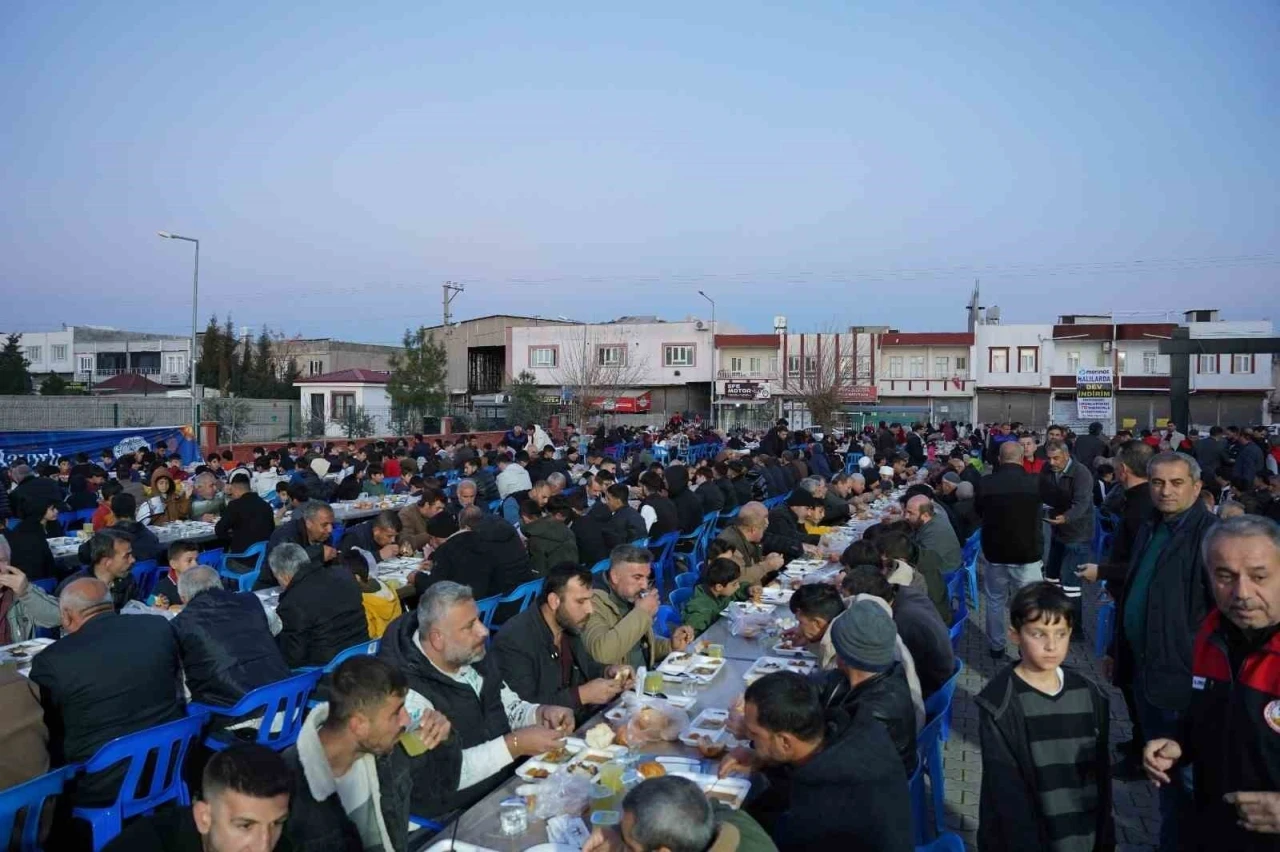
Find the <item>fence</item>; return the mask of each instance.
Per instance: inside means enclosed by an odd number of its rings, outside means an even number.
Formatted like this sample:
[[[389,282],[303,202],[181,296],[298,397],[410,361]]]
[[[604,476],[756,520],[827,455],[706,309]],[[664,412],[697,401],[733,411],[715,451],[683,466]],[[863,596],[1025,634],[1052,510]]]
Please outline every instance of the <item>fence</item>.
[[[135,396],[83,397],[0,396],[0,431],[49,431],[109,428],[179,426],[189,424],[191,419],[190,400],[182,398]],[[210,398],[201,402],[197,409],[199,419],[219,422],[219,441],[232,442],[291,440],[305,436],[297,400],[219,399]]]

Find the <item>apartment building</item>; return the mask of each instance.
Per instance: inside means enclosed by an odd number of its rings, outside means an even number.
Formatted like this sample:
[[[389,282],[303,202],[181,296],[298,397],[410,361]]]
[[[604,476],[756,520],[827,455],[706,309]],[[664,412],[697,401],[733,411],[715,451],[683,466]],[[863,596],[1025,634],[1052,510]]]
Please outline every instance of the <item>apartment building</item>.
[[[180,388],[189,384],[190,336],[159,334],[92,326],[64,326],[59,330],[43,332],[19,332],[19,345],[29,363],[29,369],[36,387],[46,378],[56,374],[70,383],[88,389],[121,375],[136,374],[169,388]]]

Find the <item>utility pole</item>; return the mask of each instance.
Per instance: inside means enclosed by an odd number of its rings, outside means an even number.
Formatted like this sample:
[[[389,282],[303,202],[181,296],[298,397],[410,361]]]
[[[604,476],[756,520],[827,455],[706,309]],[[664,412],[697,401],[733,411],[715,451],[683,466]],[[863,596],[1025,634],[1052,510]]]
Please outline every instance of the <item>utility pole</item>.
[[[453,300],[459,294],[464,292],[465,286],[452,281],[447,281],[442,284],[443,318],[443,324],[445,328],[445,333],[449,335],[451,326],[451,312],[450,307]]]

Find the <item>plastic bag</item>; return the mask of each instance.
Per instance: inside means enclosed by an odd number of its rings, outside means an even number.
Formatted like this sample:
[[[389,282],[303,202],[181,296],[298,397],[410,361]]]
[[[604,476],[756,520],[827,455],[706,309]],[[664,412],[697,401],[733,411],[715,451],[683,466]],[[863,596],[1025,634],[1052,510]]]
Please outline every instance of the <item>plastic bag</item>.
[[[625,744],[632,747],[659,741],[675,741],[682,730],[688,727],[690,720],[686,712],[661,699],[653,698],[642,699],[619,731],[620,739],[625,740]]]
[[[747,638],[753,638],[764,632],[774,620],[773,613],[742,613],[735,616],[731,615],[729,622],[731,635]]]
[[[589,779],[571,772],[556,772],[538,784],[534,806],[534,815],[539,819],[549,819],[556,816],[581,814],[587,807],[590,801],[593,782]]]

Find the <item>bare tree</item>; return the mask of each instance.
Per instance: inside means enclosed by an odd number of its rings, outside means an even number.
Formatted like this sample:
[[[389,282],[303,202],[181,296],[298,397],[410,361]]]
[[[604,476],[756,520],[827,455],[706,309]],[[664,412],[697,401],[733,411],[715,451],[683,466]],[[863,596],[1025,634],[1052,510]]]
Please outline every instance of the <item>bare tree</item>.
[[[857,335],[829,327],[806,339],[806,350],[803,356],[793,349],[788,358],[799,358],[799,376],[791,375],[790,365],[782,365],[788,374],[785,390],[805,405],[815,426],[832,427],[834,414],[847,402],[858,401],[870,389],[859,384]]]
[[[640,385],[646,373],[647,356],[640,356],[622,331],[610,328],[590,327],[584,325],[567,337],[565,345],[560,349],[560,366],[554,374],[555,381],[568,391],[569,397],[564,404],[577,424],[585,424],[590,416],[600,412],[602,403]]]

